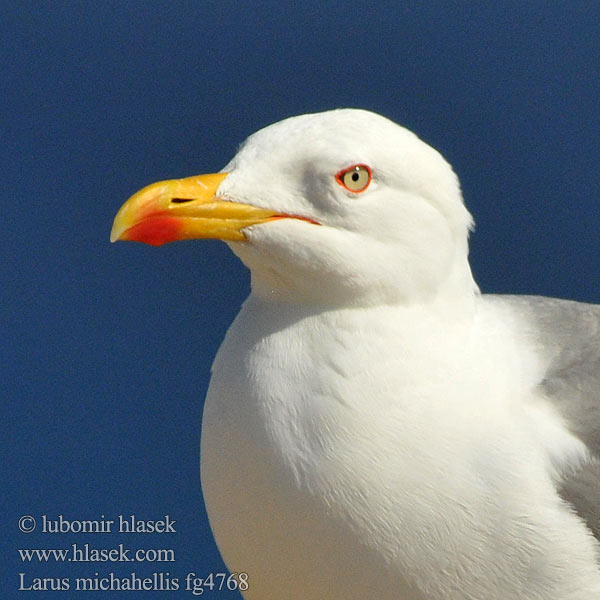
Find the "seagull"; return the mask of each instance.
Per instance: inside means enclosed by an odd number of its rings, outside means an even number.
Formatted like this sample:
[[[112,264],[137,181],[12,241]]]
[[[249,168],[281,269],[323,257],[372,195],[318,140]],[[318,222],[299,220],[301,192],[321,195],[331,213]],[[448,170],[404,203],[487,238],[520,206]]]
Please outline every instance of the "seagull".
[[[210,523],[221,554],[246,600],[598,600],[600,590],[600,306],[544,297],[480,294],[468,263],[468,238],[472,225],[455,173],[442,156],[413,133],[382,116],[355,108],[291,117],[252,134],[222,172],[152,184],[128,199],[116,216],[110,238],[159,245],[180,239],[217,238],[225,241],[251,272],[251,292],[217,352],[204,408],[201,439],[201,482]]]

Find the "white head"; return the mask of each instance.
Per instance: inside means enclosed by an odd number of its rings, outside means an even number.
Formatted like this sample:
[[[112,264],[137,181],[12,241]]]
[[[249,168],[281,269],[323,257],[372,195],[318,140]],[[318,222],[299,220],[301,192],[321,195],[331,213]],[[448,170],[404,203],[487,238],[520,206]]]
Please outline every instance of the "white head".
[[[467,239],[472,220],[463,203],[457,178],[441,155],[410,132],[383,117],[364,110],[344,109],[289,118],[251,135],[222,173],[152,184],[133,197],[118,211],[111,238],[135,240],[156,244],[192,237],[217,237],[225,240],[251,270],[253,293],[275,300],[340,305],[423,302],[460,296],[471,298],[476,288],[469,269]]]
[[[463,203],[457,177],[441,155],[406,129],[381,116],[364,110],[341,109],[289,118],[265,128],[250,136],[224,170],[229,173],[218,189],[218,195],[223,198],[317,221],[320,225],[297,219],[282,219],[249,227],[243,231],[249,243],[231,243],[231,248],[251,270],[253,287],[257,293],[284,298],[356,303],[423,301],[447,292],[472,294],[475,288],[467,261],[467,239],[472,220]],[[362,192],[347,190],[336,175],[355,165],[365,165],[372,173],[371,181]]]

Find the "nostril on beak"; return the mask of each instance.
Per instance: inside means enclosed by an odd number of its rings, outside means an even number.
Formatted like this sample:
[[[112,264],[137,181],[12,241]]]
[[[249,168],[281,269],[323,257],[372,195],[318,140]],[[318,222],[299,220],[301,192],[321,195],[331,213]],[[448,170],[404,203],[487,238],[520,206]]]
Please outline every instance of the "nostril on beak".
[[[171,201],[171,203],[184,203],[193,201],[193,198],[172,198]]]

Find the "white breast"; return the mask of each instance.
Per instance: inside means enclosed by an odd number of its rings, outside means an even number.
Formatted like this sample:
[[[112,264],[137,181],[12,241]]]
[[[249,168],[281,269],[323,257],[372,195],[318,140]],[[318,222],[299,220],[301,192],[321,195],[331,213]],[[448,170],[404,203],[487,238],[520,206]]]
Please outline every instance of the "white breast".
[[[521,599],[545,581],[540,598],[562,600],[588,597],[569,591],[559,556],[573,555],[572,569],[581,569],[581,580],[595,581],[599,576],[592,570],[594,547],[575,517],[560,504],[547,471],[547,457],[523,418],[515,428],[515,416],[530,388],[520,372],[524,365],[511,365],[509,341],[479,339],[477,322],[457,318],[457,325],[442,341],[437,334],[435,319],[412,318],[391,308],[351,309],[311,314],[309,309],[279,307],[250,298],[232,326],[216,360],[204,412],[202,438],[202,484],[211,525],[229,570],[248,573],[250,586],[244,597],[252,600],[369,598],[414,600]],[[475,370],[469,366],[483,344],[499,348],[500,356],[486,348],[489,361]],[[494,359],[515,370],[511,389],[506,389],[506,377],[495,377]]]

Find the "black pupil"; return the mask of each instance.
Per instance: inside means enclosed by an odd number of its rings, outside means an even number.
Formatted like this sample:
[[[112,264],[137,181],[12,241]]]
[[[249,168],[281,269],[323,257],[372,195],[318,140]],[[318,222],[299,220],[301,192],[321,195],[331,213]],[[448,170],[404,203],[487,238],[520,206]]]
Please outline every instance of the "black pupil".
[[[355,171],[356,172],[353,172],[351,177],[354,182],[358,181],[359,179],[359,173]]]

